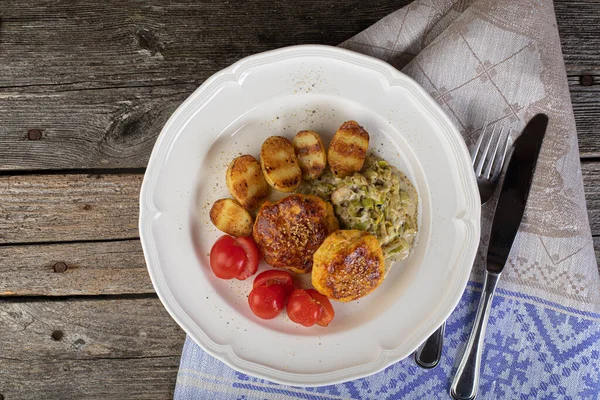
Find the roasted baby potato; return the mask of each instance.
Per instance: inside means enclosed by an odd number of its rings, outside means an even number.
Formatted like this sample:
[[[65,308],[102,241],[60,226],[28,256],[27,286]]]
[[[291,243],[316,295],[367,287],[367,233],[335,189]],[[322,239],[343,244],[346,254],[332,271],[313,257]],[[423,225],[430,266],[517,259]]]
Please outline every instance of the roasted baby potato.
[[[212,223],[220,230],[228,234],[237,237],[248,236],[252,235],[253,221],[252,217],[247,210],[234,200],[230,199],[220,199],[214,203],[210,211],[210,218]]]
[[[302,181],[302,174],[292,143],[286,138],[279,136],[271,136],[265,140],[261,147],[260,160],[261,165],[264,176],[269,185],[279,191],[288,193],[293,191],[298,188]]]
[[[327,164],[327,156],[325,147],[320,136],[317,132],[309,130],[298,132],[292,142],[302,173],[303,180],[313,180],[319,177],[325,169]]]
[[[230,193],[244,208],[250,211],[256,210],[267,198],[269,188],[261,171],[261,167],[258,161],[252,155],[243,155],[234,159],[230,164],[226,173],[226,183]]]
[[[253,237],[267,263],[274,267],[291,269],[296,272],[303,273],[310,272],[313,262],[313,254],[329,234],[339,228],[338,221],[334,214],[331,204],[317,196],[296,194],[285,197],[274,203],[265,202],[259,210],[253,229]]]
[[[347,121],[342,124],[335,134],[329,146],[328,153],[328,161],[332,172],[338,177],[345,177],[360,171],[364,162],[369,143],[369,134],[356,121]]]
[[[313,258],[312,283],[316,290],[331,299],[343,302],[353,301],[372,292],[384,281],[385,263],[383,252],[377,238],[365,231],[357,230],[338,230],[325,239],[323,243],[315,253]]]

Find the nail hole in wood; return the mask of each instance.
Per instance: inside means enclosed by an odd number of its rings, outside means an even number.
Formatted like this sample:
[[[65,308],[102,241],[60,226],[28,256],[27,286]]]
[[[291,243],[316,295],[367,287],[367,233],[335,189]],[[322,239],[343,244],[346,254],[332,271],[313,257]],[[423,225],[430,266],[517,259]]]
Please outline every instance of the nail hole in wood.
[[[51,336],[52,340],[56,341],[60,341],[63,338],[64,334],[63,332],[59,330],[56,330],[52,332]]]
[[[582,75],[580,78],[580,84],[583,86],[591,86],[594,82],[593,76],[589,75]]]
[[[142,29],[136,32],[138,44],[141,48],[148,50],[152,56],[162,51],[163,47],[156,36],[150,31],[146,29]]]
[[[58,262],[54,264],[53,268],[54,272],[59,273],[63,273],[67,270],[68,266],[63,262]]]
[[[40,140],[42,137],[42,131],[38,129],[32,129],[28,131],[28,139],[31,140],[35,140],[33,141]]]

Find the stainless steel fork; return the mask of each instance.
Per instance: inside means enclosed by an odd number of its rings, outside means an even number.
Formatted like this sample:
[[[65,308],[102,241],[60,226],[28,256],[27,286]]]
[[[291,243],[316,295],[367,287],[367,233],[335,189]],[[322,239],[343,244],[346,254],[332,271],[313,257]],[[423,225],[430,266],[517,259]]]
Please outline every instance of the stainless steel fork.
[[[484,145],[483,143],[488,124],[484,128],[475,148],[471,155],[472,161],[476,176],[478,187],[482,204],[485,204],[492,196],[497,186],[498,181],[503,168],[507,153],[510,147],[511,135],[511,131],[509,128],[504,135],[504,126],[497,129],[497,125],[493,127]],[[490,150],[492,146],[494,147],[493,154],[490,155]]]
[[[496,188],[501,173],[503,168],[507,153],[511,145],[511,130],[507,128],[506,133],[504,127],[497,128],[497,124],[488,130],[488,124],[485,124],[477,143],[471,154],[472,162],[476,176],[479,191],[482,204],[486,203],[492,196]],[[445,321],[424,343],[419,346],[415,352],[415,360],[418,365],[424,368],[434,368],[438,364],[441,357],[443,345],[443,337],[445,329]]]

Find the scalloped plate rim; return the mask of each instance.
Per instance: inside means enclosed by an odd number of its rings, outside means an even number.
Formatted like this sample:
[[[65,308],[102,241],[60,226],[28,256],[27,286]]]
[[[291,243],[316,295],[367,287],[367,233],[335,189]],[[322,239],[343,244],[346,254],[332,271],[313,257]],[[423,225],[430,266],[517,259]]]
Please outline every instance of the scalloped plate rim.
[[[464,223],[467,236],[458,255],[463,257],[454,262],[462,264],[461,276],[457,277],[451,290],[453,301],[446,303],[435,319],[445,320],[457,305],[466,286],[479,243],[480,227],[480,205],[475,178],[470,166],[470,157],[466,146],[458,131],[436,102],[412,79],[381,60],[345,49],[322,45],[299,45],[286,47],[252,55],[242,59],[211,76],[188,97],[173,113],[161,131],[151,154],[140,192],[140,206],[139,229],[144,256],[152,283],[160,300],[171,316],[195,342],[207,352],[235,370],[280,384],[310,387],[335,384],[368,376],[378,372],[410,355],[420,343],[405,345],[399,349],[380,349],[379,357],[372,362],[353,366],[328,373],[310,374],[290,373],[245,360],[237,356],[230,345],[218,345],[202,331],[200,335],[192,328],[196,325],[176,302],[167,286],[161,269],[156,267],[159,263],[154,239],[149,228],[151,221],[160,213],[153,203],[152,196],[158,173],[153,173],[158,167],[158,160],[177,138],[176,132],[187,122],[184,117],[186,109],[203,94],[210,99],[209,92],[221,81],[240,80],[240,71],[290,57],[319,55],[362,66],[384,75],[390,86],[401,85],[410,90],[440,123],[444,128],[445,134],[454,148],[454,155],[469,163],[460,165],[460,180],[470,197],[466,202],[467,209],[460,221]],[[429,322],[427,331],[430,335],[437,329],[439,322]]]

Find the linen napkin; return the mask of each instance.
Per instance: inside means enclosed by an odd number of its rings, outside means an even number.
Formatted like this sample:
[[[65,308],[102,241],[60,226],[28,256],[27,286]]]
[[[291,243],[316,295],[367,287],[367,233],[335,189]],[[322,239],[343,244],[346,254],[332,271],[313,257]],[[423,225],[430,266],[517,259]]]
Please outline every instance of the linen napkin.
[[[600,399],[600,283],[586,210],[575,126],[552,0],[417,0],[343,43],[342,47],[385,60],[417,81],[435,98],[462,133],[468,146],[473,146],[485,123],[511,127],[518,132],[533,115],[542,111],[551,118],[539,159],[525,214],[494,300],[485,339],[478,399]],[[494,199],[482,209],[482,239],[472,275],[460,303],[448,319],[442,361],[431,371],[418,368],[411,356],[373,376],[341,384],[316,388],[300,388],[280,385],[238,373],[207,354],[188,338],[184,346],[175,392],[175,399],[400,399],[422,399],[449,398],[449,388],[467,341],[479,298],[494,203]]]

